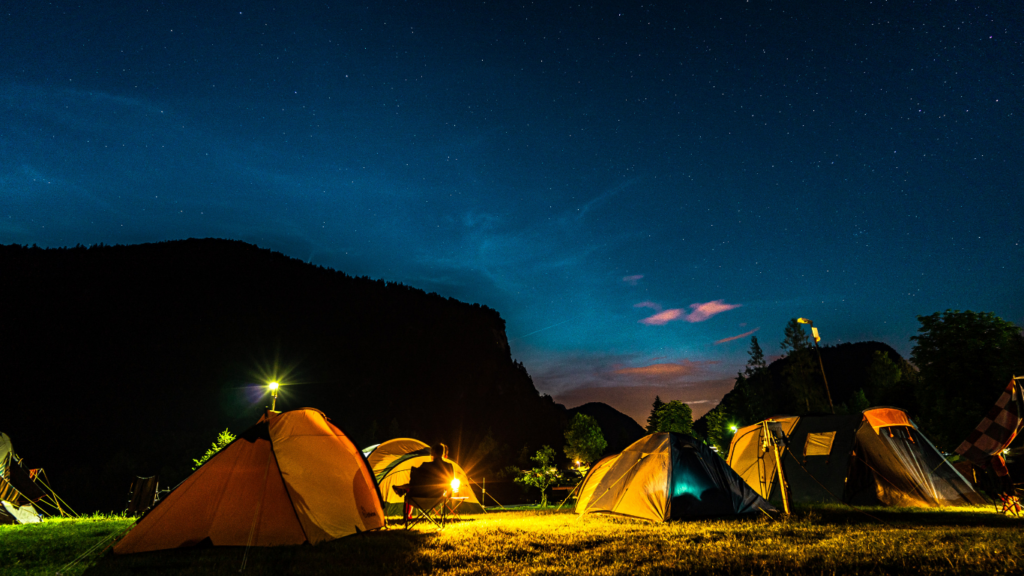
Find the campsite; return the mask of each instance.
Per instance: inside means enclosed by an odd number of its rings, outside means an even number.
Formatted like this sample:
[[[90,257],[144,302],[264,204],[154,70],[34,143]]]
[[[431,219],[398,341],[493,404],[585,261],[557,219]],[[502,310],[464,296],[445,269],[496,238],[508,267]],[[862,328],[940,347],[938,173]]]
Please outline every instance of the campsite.
[[[783,356],[767,361],[756,336],[750,339],[747,364],[720,402],[694,422],[689,404],[655,396],[644,425],[604,403],[588,403],[569,409],[538,392],[525,367],[513,359],[497,312],[404,287],[344,276],[237,243],[191,241],[167,245],[42,251],[5,246],[9,267],[24,272],[17,299],[29,302],[57,297],[63,308],[49,311],[71,331],[84,331],[106,316],[103,341],[57,341],[44,354],[76,357],[85,387],[67,389],[72,365],[46,362],[37,346],[50,332],[23,310],[8,317],[22,337],[3,342],[14,354],[8,370],[52,393],[51,409],[66,412],[119,410],[117,418],[90,422],[92,442],[116,450],[81,451],[72,439],[81,427],[74,418],[57,419],[40,428],[29,411],[7,411],[0,441],[0,574],[432,574],[759,574],[1018,573],[1022,560],[1019,434],[1024,425],[1020,371],[1024,344],[1019,328],[990,314],[947,312],[925,317],[909,363],[888,344],[863,342],[818,348],[817,331],[805,332],[805,318],[792,318],[784,327]],[[292,345],[311,351],[297,370],[283,370],[281,359],[244,383],[221,377],[241,364],[245,349],[267,349],[267,334],[290,333]],[[138,260],[146,262],[145,285],[179,307],[175,313],[141,300],[126,301],[107,288],[139,272]],[[146,363],[168,367],[151,382],[178,381],[189,402],[175,407],[160,386],[134,387],[129,376]],[[285,270],[302,283],[278,286],[280,308],[261,302],[266,289],[247,286],[268,269]],[[215,278],[225,261],[236,266],[211,287],[186,297],[186,279],[199,272]],[[191,339],[185,313],[220,317],[215,332]],[[384,321],[361,303],[325,306],[339,294],[353,294],[395,314]],[[163,325],[144,347],[137,345],[140,317]],[[976,389],[964,389],[950,366],[971,366]],[[105,396],[92,394],[94,373],[112,381]],[[955,413],[934,402],[937,394],[959,399]],[[248,321],[251,306],[263,306],[259,329]],[[211,289],[234,303],[206,306]],[[973,348],[993,343],[1004,352],[995,357]],[[75,277],[70,291],[49,279]],[[868,397],[907,407],[869,404]],[[333,329],[342,322],[361,336]],[[393,360],[416,359],[416,370]],[[332,351],[349,347],[343,363]],[[115,361],[131,349],[132,362]],[[987,336],[963,340],[973,330]]]

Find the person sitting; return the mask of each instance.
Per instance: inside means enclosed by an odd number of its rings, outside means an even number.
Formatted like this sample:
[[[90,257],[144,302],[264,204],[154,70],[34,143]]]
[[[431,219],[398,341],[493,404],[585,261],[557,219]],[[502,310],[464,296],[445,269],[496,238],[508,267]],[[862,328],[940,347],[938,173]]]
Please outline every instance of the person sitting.
[[[410,470],[410,481],[407,485],[394,486],[393,488],[396,493],[405,497],[404,516],[406,520],[410,520],[412,513],[412,505],[410,498],[434,499],[444,497],[450,489],[450,483],[454,476],[454,468],[452,464],[444,461],[447,451],[447,446],[439,443],[431,447],[432,460]]]

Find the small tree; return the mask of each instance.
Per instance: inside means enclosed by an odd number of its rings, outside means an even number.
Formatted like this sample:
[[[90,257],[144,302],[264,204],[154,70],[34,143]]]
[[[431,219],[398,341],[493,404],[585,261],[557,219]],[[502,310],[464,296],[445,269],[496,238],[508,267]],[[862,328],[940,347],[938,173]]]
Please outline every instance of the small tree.
[[[566,456],[573,460],[579,461],[582,465],[588,465],[598,460],[608,445],[595,418],[578,412],[573,418],[565,433],[566,445],[564,449]]]
[[[523,471],[515,478],[515,482],[540,489],[541,493],[541,507],[547,506],[547,489],[562,479],[562,473],[554,466],[555,450],[546,444],[531,459],[538,465],[531,470]]]
[[[216,441],[212,445],[200,459],[193,459],[194,465],[193,470],[197,469],[204,463],[229,444],[237,438],[227,428],[223,431],[219,433]]]
[[[706,414],[705,418],[707,425],[707,437],[708,443],[716,448],[719,454],[723,459],[727,457],[732,437],[732,432],[729,427],[729,415],[724,406],[720,404]]]
[[[672,400],[659,408],[656,413],[655,432],[669,432],[682,433],[693,436],[694,432],[693,429],[692,410],[688,405],[677,400]]]

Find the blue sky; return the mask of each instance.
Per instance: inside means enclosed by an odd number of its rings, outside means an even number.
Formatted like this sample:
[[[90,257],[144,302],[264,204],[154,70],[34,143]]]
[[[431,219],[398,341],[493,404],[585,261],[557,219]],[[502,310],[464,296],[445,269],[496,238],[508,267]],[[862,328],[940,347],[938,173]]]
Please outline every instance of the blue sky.
[[[539,389],[570,406],[599,399],[641,420],[654,396],[690,402],[697,415],[716,404],[744,363],[751,334],[773,355],[788,318],[810,316],[821,329],[824,344],[879,339],[907,355],[919,316],[951,308],[987,311],[1024,325],[1024,247],[1021,13],[1012,3],[752,2],[637,4],[378,3],[368,6],[311,2],[29,4],[3,8],[0,35],[0,242],[52,246],[140,243],[194,237],[236,238],[358,276],[382,278],[495,308],[505,317],[513,355],[527,366]]]

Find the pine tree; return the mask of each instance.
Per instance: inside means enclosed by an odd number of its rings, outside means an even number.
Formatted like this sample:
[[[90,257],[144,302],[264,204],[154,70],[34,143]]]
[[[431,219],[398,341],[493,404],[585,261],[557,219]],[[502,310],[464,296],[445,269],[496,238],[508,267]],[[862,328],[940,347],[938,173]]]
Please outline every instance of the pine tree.
[[[785,336],[780,346],[788,354],[805,350],[811,348],[810,339],[797,319],[793,318],[787,324],[784,331]]]
[[[749,378],[756,374],[767,367],[765,361],[763,352],[759,344],[756,336],[752,336],[750,349],[748,353],[750,357],[745,368],[745,376]]]
[[[647,433],[653,433],[657,431],[657,419],[658,421],[657,413],[665,404],[660,400],[660,396],[657,395],[652,405],[652,409],[647,420]]]
[[[787,364],[783,372],[786,379],[786,384],[798,404],[803,403],[807,413],[812,411],[812,403],[816,408],[820,405],[818,387],[815,381],[815,372],[811,349],[810,339],[797,319],[793,318],[787,324],[784,332],[785,336],[780,346],[787,354]]]

